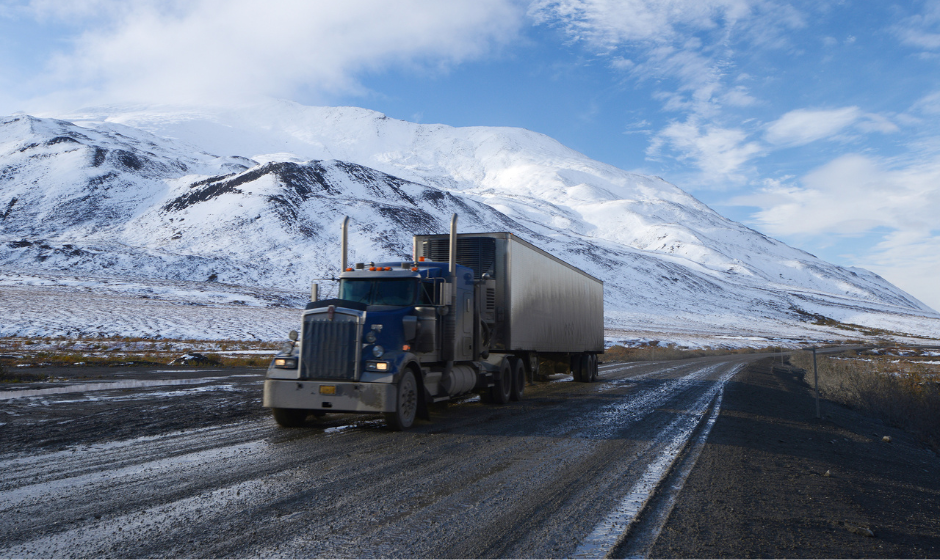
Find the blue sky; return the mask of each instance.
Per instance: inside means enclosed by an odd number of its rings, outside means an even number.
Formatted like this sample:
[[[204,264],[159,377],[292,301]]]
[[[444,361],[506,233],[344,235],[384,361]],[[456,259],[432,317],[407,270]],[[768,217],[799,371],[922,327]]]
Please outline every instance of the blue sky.
[[[729,217],[835,263],[870,268],[940,310],[940,55],[940,0],[787,2],[764,0],[582,0],[370,1],[326,2],[224,0],[154,1],[78,0],[70,3],[39,0],[0,2],[0,112],[50,113],[117,101],[222,103],[255,96],[275,96],[310,104],[363,106],[404,120],[455,125],[517,126],[544,133],[594,158],[625,169],[666,178]]]

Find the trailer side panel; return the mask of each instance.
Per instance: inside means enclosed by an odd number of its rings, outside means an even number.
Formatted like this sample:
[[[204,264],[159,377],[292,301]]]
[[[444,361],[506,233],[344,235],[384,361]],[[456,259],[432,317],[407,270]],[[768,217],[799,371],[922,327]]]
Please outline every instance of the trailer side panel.
[[[515,351],[568,352],[603,351],[603,284],[579,270],[545,255],[514,237],[508,238],[507,264],[508,348]]]

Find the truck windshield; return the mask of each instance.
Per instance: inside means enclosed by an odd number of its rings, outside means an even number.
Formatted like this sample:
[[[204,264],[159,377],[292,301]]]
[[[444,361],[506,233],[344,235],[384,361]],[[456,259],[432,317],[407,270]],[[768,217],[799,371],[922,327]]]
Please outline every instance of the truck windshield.
[[[371,305],[405,306],[414,304],[417,290],[417,281],[413,279],[389,280],[356,280],[342,279],[340,285],[339,298]]]

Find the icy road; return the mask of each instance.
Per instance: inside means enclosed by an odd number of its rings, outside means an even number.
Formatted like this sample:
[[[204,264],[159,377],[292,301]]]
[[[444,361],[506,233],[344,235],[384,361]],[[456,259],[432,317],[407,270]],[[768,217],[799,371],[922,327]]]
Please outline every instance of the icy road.
[[[524,401],[501,407],[483,404],[474,398],[432,410],[432,419],[400,434],[387,431],[378,417],[331,414],[300,429],[280,429],[260,403],[262,372],[255,370],[180,371],[137,368],[103,373],[101,379],[60,381],[0,392],[0,557],[601,557],[615,548],[625,533],[642,546],[629,549],[640,554],[653,544],[674,496],[720,408],[724,385],[743,365],[759,355],[602,365],[600,382],[589,384],[559,381],[529,385]]]

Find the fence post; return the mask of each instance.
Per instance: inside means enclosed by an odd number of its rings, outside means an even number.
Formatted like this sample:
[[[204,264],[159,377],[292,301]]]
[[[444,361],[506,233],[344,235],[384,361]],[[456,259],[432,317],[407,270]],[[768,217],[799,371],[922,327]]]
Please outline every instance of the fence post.
[[[817,420],[821,418],[820,409],[819,399],[818,382],[818,375],[816,355],[816,349],[815,345],[812,349],[813,353],[814,380],[815,392],[816,416]]]

